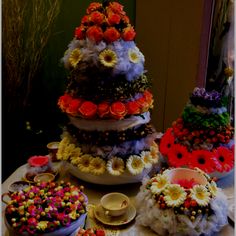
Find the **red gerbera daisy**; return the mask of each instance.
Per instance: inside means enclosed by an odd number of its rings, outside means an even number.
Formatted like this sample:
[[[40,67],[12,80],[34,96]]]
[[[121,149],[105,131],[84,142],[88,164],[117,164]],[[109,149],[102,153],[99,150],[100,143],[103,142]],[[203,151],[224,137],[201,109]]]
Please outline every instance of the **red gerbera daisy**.
[[[162,155],[166,156],[174,143],[175,140],[173,135],[172,132],[172,128],[168,128],[166,132],[161,139],[160,144],[160,151]]]
[[[211,152],[207,150],[194,150],[189,156],[189,167],[193,168],[196,167],[197,167],[207,173],[209,173],[213,172],[216,168],[217,162],[214,157],[212,152]]]
[[[178,144],[173,144],[167,155],[168,159],[169,162],[171,166],[178,167],[183,166],[187,164],[188,160],[189,153],[186,147],[182,145]]]
[[[232,151],[225,147],[221,146],[217,148],[215,152],[215,156],[219,164],[219,165],[216,166],[217,170],[221,172],[227,172],[231,170],[233,168],[234,164],[234,156],[232,152]]]

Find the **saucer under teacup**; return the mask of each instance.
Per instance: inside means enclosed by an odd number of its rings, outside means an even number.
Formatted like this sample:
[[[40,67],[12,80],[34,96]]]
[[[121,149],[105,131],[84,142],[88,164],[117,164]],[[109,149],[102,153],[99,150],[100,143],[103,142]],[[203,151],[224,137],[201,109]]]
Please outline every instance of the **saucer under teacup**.
[[[123,215],[117,216],[110,216],[106,214],[105,215],[105,211],[101,205],[101,203],[94,208],[94,215],[97,220],[106,225],[114,226],[118,226],[122,225],[127,224],[130,222],[135,218],[136,214],[136,209],[131,203],[129,206],[127,210]]]

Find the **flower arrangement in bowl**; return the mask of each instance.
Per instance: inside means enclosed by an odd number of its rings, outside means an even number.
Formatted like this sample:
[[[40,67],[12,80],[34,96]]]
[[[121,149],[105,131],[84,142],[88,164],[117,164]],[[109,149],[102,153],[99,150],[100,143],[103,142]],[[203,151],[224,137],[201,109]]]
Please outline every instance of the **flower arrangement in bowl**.
[[[160,146],[160,152],[162,155],[164,160],[172,167],[188,167],[192,168],[197,167],[214,177],[223,177],[229,174],[233,170],[234,164],[234,129],[230,124],[230,118],[226,108],[227,100],[221,94],[215,91],[208,92],[203,88],[195,88],[190,97],[190,102],[185,107],[181,117],[174,121],[170,129],[169,127],[161,139]]]
[[[212,233],[218,232],[223,226],[227,224],[227,198],[217,186],[214,180],[208,175],[199,169],[175,168],[166,170],[162,173],[158,174],[150,179],[145,179],[136,198],[138,210],[138,216],[135,218],[137,223],[149,227],[160,235],[191,235],[196,236],[204,234],[205,235],[212,235]]]
[[[22,191],[15,192],[9,195],[11,199],[8,203],[5,210],[5,214],[6,224],[10,232],[11,232],[15,235],[24,235],[28,236],[33,235],[54,236],[60,236],[67,235],[75,231],[80,226],[84,226],[86,215],[86,207],[88,200],[86,196],[83,192],[83,186],[75,186],[68,182],[61,181],[60,183],[52,182],[43,182],[32,185]]]

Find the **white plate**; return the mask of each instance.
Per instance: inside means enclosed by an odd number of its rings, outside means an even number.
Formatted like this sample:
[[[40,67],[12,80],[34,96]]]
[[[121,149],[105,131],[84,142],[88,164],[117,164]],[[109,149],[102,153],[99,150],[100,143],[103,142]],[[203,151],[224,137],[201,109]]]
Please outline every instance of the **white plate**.
[[[114,217],[113,217],[106,215],[104,210],[100,204],[94,208],[94,215],[97,220],[106,225],[114,226],[118,226],[127,224],[133,220],[135,218],[136,214],[136,210],[134,206],[132,205],[130,205],[125,214],[120,216]]]

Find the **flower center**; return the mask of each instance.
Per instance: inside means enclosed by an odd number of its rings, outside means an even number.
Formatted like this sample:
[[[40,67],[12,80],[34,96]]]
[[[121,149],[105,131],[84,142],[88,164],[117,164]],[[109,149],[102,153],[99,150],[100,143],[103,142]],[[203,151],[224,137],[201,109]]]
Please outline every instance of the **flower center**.
[[[170,148],[171,146],[170,142],[169,144],[168,142],[167,147]]]
[[[105,61],[107,62],[111,62],[112,61],[112,57],[110,55],[106,55],[104,58]]]
[[[199,164],[205,164],[205,159],[202,157],[201,156],[198,160]]]
[[[182,154],[180,153],[178,153],[177,156],[178,159],[181,159],[182,158]]]
[[[225,160],[223,156],[220,156],[219,159],[221,162],[225,162],[223,161]]]

